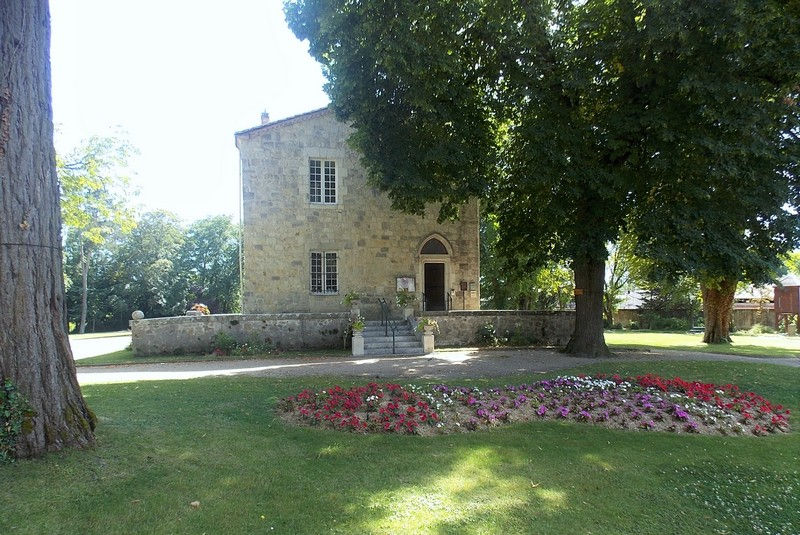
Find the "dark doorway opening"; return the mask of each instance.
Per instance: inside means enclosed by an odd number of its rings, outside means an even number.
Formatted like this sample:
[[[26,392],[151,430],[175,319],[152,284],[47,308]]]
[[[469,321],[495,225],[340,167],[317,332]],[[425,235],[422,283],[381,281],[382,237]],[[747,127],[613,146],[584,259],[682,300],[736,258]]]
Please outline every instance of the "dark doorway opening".
[[[445,263],[424,263],[424,282],[425,304],[425,309],[431,311],[437,311],[446,310],[445,301]]]

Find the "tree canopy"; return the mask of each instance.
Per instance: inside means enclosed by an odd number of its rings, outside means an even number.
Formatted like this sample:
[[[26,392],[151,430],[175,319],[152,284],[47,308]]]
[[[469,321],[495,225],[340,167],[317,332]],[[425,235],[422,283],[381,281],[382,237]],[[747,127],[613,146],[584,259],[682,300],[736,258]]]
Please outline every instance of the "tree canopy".
[[[568,350],[592,354],[607,353],[602,335],[602,296],[606,243],[615,241],[622,227],[635,233],[643,251],[660,260],[681,257],[676,267],[715,279],[725,276],[759,277],[795,240],[797,223],[784,206],[797,203],[797,106],[800,23],[797,7],[777,0],[735,0],[723,2],[599,0],[518,2],[512,1],[415,2],[290,0],[285,4],[289,26],[300,39],[309,39],[311,55],[323,64],[333,109],[355,129],[351,140],[375,184],[388,193],[395,207],[417,213],[427,202],[442,202],[441,218],[453,215],[454,207],[472,195],[487,198],[499,222],[502,249],[508,257],[521,254],[570,261],[575,273],[576,327]]]

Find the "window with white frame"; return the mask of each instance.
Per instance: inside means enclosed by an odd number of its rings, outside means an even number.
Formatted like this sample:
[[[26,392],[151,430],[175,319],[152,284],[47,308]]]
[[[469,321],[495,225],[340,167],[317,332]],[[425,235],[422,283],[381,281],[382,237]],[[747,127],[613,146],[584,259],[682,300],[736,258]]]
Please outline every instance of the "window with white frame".
[[[334,204],[337,202],[336,193],[336,165],[334,160],[309,159],[309,199],[311,203],[330,204]]]
[[[338,292],[338,276],[337,253],[333,252],[311,252],[310,263],[310,289],[313,294],[333,294]]]

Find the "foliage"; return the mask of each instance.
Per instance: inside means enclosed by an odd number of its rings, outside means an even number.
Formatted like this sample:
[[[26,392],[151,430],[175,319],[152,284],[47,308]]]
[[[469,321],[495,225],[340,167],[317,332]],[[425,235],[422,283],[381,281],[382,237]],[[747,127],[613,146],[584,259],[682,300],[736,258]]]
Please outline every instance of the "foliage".
[[[180,310],[185,310],[186,304],[201,301],[207,303],[210,308],[220,313],[237,312],[239,305],[239,227],[233,224],[229,216],[210,216],[192,223],[186,231],[184,240],[175,263],[174,276],[175,283],[172,298]]]
[[[789,409],[772,403],[756,393],[741,391],[738,386],[687,381],[678,377],[667,379],[651,374],[634,377],[597,375],[593,377],[580,374],[518,385],[484,388],[440,384],[422,388],[389,383],[382,385],[373,382],[346,390],[338,385],[318,392],[307,389],[279,401],[278,408],[303,424],[357,432],[387,432],[421,434],[428,425],[428,432],[455,432],[462,428],[470,431],[503,423],[542,419],[560,419],[628,429],[711,434],[752,434],[757,436],[789,432]]]
[[[121,138],[93,136],[63,159],[56,157],[57,171],[61,189],[61,205],[62,219],[67,235],[77,246],[81,273],[67,278],[71,285],[80,278],[81,284],[80,319],[77,326],[80,333],[85,332],[88,310],[89,272],[94,251],[101,246],[115,234],[129,233],[135,225],[133,211],[127,203],[129,178],[124,174],[132,148]]]
[[[771,334],[775,333],[775,329],[767,325],[756,323],[746,332],[752,335],[767,334]]]
[[[491,322],[487,322],[478,329],[476,333],[477,339],[480,344],[486,346],[494,346],[498,345],[498,339],[495,327]]]
[[[573,298],[573,284],[572,273],[566,265],[521,253],[514,256],[507,254],[501,255],[498,248],[500,236],[499,224],[496,215],[484,212],[480,221],[481,287],[482,307],[501,310],[513,309],[528,310],[564,310]]]
[[[672,269],[693,274],[706,282],[722,276],[761,278],[774,267],[776,255],[793,246],[798,225],[785,206],[798,205],[797,160],[798,89],[800,80],[797,9],[780,1],[707,3],[685,0],[631,3],[626,1],[554,2],[477,1],[392,4],[379,2],[287,0],[287,23],[299,39],[308,39],[312,56],[323,64],[332,105],[339,118],[353,125],[352,145],[359,151],[371,180],[391,197],[393,207],[420,214],[426,203],[440,203],[440,219],[455,216],[457,206],[472,196],[488,198],[502,234],[501,247],[504,256],[569,261],[586,291],[576,301],[577,317],[572,347],[602,354],[602,302],[596,302],[596,273],[602,273],[608,244],[627,225],[638,237],[643,256],[673,262]]]
[[[404,308],[412,306],[415,301],[416,303],[417,296],[406,289],[402,289],[402,290],[396,293],[395,298],[396,305],[400,308]]]
[[[19,393],[15,385],[10,380],[0,381],[0,464],[13,462],[16,457],[16,445],[17,439],[21,434],[30,430],[30,420],[35,414],[27,400]]]
[[[101,246],[95,248],[92,262],[89,267],[88,318],[90,324],[100,330],[126,329],[132,310],[141,309],[148,318],[183,314],[195,302],[202,301],[217,313],[238,312],[239,300],[239,272],[238,228],[225,216],[201,220],[187,227],[182,224],[175,215],[165,211],[156,211],[143,214],[130,234],[113,233]],[[80,244],[74,235],[68,235],[65,246],[64,263],[66,278],[75,281],[81,278]],[[73,283],[67,289],[67,305],[70,318],[77,318],[80,312],[81,292],[80,286]]]
[[[344,294],[342,301],[341,300],[342,304],[349,307],[354,301],[358,301],[362,297],[360,293],[353,290],[351,290]]]
[[[629,232],[622,232],[617,242],[608,245],[609,255],[606,270],[603,303],[605,320],[609,325],[613,325],[613,317],[619,303],[623,301],[623,292],[635,289],[641,282],[648,268],[648,262],[644,259],[635,256],[636,236]]]
[[[359,332],[364,330],[365,326],[365,320],[363,316],[359,315],[351,319],[350,324],[350,329],[354,332]]]
[[[240,356],[267,355],[273,351],[274,347],[269,340],[263,341],[254,335],[245,342],[238,342],[230,333],[222,331],[217,333],[214,337],[211,349],[211,353],[216,356]]]
[[[789,272],[796,275],[800,275],[800,250],[796,250],[786,254],[784,258],[784,265]]]
[[[416,330],[419,332],[423,332],[427,328],[431,329],[435,332],[439,332],[438,322],[432,318],[424,316],[419,318],[417,323]]]

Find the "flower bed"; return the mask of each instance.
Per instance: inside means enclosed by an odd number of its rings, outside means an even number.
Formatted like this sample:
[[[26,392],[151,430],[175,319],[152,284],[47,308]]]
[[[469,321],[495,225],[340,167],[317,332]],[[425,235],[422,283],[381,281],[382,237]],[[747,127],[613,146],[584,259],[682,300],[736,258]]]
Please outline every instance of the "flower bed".
[[[789,410],[774,404],[752,392],[744,392],[734,385],[719,385],[647,375],[627,378],[599,374],[595,376],[560,377],[528,384],[510,385],[486,389],[440,384],[422,387],[372,383],[347,389],[338,386],[319,392],[304,390],[279,402],[279,409],[287,419],[300,423],[361,432],[386,432],[424,434],[475,430],[509,422],[556,419],[577,421],[618,428],[711,434],[747,434],[762,435],[789,431]]]

